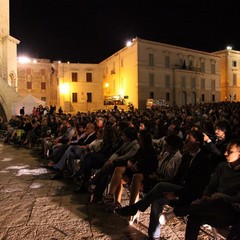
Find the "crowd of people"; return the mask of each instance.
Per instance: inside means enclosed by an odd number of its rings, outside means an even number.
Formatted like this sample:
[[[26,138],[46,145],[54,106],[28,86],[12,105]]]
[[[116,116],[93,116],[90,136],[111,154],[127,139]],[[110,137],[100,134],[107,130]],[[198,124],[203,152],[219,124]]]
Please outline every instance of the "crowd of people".
[[[161,230],[159,219],[166,204],[172,207],[176,216],[188,216],[185,240],[196,240],[201,225],[206,224],[220,228],[232,225],[228,239],[240,239],[240,102],[220,102],[216,103],[204,103],[179,107],[164,107],[157,109],[143,110],[133,109],[126,111],[115,109],[84,113],[79,112],[75,115],[53,112],[36,116],[32,115],[20,115],[14,116],[6,123],[0,121],[1,129],[7,133],[4,142],[10,144],[16,144],[32,149],[36,144],[40,155],[45,161],[40,165],[53,171],[52,180],[70,178],[76,186],[74,191],[78,193],[89,193],[89,201],[97,204],[102,203],[108,211],[119,215],[128,217],[129,225],[138,220],[139,214],[151,206],[150,218],[148,231],[149,239],[159,239]],[[122,206],[121,200],[123,189],[126,185],[130,189],[129,206]]]

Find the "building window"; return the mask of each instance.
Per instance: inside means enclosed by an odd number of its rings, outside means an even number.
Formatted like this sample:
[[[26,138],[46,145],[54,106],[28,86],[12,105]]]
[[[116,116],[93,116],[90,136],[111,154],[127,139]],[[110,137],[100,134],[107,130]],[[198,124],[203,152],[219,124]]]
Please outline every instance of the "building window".
[[[165,86],[166,88],[170,88],[170,75],[166,75],[165,78]]]
[[[92,93],[87,93],[87,102],[92,102]]]
[[[205,79],[203,77],[201,80],[201,90],[205,90]]]
[[[41,100],[46,102],[46,97],[41,97]]]
[[[181,78],[181,85],[182,89],[186,89],[186,77],[184,76],[182,77]]]
[[[200,72],[203,72],[204,74],[205,70],[205,62],[200,62]]]
[[[78,102],[78,98],[77,93],[72,93],[72,102]]]
[[[151,73],[149,75],[149,85],[150,87],[154,87],[155,86],[155,82],[154,75],[155,74]]]
[[[237,67],[237,61],[232,61],[232,65],[233,67]]]
[[[215,81],[213,78],[211,81],[211,90],[214,91],[215,91],[215,84],[216,86]]]
[[[150,98],[153,99],[154,99],[154,92],[150,92]]]
[[[205,95],[203,93],[201,96],[201,101],[204,102],[205,100]]]
[[[233,85],[236,86],[237,84],[237,74],[234,73],[233,76]]]
[[[165,67],[168,68],[170,67],[170,57],[169,56],[165,56]]]
[[[45,76],[46,74],[46,73],[45,69],[41,69],[41,76]]]
[[[166,92],[166,101],[170,101],[170,93],[168,92]]]
[[[179,66],[182,67],[183,67],[184,63],[185,62],[183,58],[180,58],[179,61]]]
[[[27,68],[26,73],[27,71],[27,75],[31,75],[31,68]]]
[[[215,102],[215,95],[212,95],[212,102]]]
[[[191,84],[190,85],[192,89],[196,89],[196,79],[197,78],[193,77],[191,79]]]
[[[92,73],[88,72],[86,74],[86,82],[92,82]]]
[[[193,60],[189,60],[189,67],[188,65],[189,70],[193,71],[194,69],[193,64]]]
[[[154,56],[151,52],[149,55],[149,66],[154,66]]]
[[[72,72],[72,82],[78,82],[78,73],[76,72]]]
[[[216,67],[215,63],[211,63],[211,74],[216,74]]]
[[[41,89],[44,90],[46,89],[46,82],[41,82]]]
[[[27,89],[32,89],[32,82],[29,82],[28,80],[27,85]]]

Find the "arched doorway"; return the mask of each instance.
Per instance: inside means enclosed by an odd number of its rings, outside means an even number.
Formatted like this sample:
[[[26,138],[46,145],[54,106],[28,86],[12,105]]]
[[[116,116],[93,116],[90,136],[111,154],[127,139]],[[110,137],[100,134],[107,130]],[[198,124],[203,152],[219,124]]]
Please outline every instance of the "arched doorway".
[[[191,94],[191,104],[195,105],[196,103],[196,94],[197,93],[193,92]]]

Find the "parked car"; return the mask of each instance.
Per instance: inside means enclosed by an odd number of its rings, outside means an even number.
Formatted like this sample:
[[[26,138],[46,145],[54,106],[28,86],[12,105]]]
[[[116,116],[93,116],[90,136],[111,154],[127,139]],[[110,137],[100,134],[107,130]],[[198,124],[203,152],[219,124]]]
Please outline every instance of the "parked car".
[[[167,107],[168,105],[164,99],[147,99],[146,102],[146,109],[151,109],[158,108],[163,106]]]

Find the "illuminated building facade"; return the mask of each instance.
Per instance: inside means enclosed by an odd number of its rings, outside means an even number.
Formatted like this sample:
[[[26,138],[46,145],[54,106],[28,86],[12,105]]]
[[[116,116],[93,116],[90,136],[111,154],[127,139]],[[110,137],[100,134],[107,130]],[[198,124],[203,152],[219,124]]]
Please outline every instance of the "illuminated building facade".
[[[78,112],[95,111],[103,107],[103,87],[102,80],[99,73],[99,64],[85,64],[67,63],[63,63],[55,62],[54,65],[57,71],[56,78],[56,82],[58,83],[59,101],[58,103],[62,108],[65,112]]]
[[[214,54],[194,50],[160,43],[137,38],[133,40],[131,45],[122,49],[99,64],[103,79],[104,93],[110,95],[120,95],[124,97],[136,107],[141,109],[145,108],[146,99],[151,98],[164,99],[170,105],[176,105],[193,104],[201,102],[212,102],[221,100],[221,58]]]
[[[34,59],[18,57],[18,92],[23,98],[30,93],[35,97],[42,100],[46,102],[48,106],[53,105],[58,105],[58,93],[57,88],[56,73],[54,65],[47,59]]]
[[[214,53],[221,57],[221,100],[224,101],[240,101],[240,74],[239,76],[240,70],[240,51],[232,50],[231,46],[226,48],[227,49],[220,51]]]
[[[23,96],[30,92],[36,97],[46,101],[48,105],[54,104],[58,107],[61,106],[65,112],[90,111],[95,111],[99,109],[108,109],[103,100],[112,97],[118,97],[126,103],[132,103],[135,108],[144,109],[146,105],[146,99],[150,98],[163,99],[171,106],[176,105],[181,106],[185,104],[194,104],[204,102],[215,102],[227,100],[237,101],[239,97],[237,93],[239,84],[238,85],[239,52],[231,50],[225,50],[213,53],[209,53],[151,41],[135,38],[130,45],[125,47],[120,50],[98,64],[82,64],[54,62],[47,61],[39,60],[35,63],[24,64],[25,70],[23,69],[23,65],[18,64],[18,73],[20,86],[19,89],[19,94]],[[32,81],[32,89],[28,89],[29,82]]]

